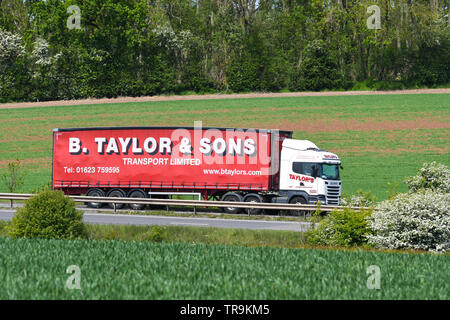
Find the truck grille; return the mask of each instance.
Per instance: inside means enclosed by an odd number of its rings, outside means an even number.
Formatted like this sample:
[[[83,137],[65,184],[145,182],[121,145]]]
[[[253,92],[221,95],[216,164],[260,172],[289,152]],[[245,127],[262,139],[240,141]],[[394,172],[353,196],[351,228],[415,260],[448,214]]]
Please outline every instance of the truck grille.
[[[339,205],[340,191],[340,186],[332,186],[328,185],[327,188],[327,204],[332,205]]]

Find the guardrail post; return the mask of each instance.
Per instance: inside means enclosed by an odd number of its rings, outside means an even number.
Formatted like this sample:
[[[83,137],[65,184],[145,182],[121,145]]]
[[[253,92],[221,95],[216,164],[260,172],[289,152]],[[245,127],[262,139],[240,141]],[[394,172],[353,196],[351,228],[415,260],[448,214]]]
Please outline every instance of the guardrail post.
[[[114,209],[114,213],[116,213],[116,203],[115,202],[113,203]]]
[[[13,209],[13,199],[10,199],[10,208]]]

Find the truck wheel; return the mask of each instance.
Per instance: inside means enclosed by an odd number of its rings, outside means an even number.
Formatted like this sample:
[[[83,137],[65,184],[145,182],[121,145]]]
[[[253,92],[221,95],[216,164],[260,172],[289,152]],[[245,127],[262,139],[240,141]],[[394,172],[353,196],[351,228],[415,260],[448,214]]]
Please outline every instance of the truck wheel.
[[[113,190],[108,191],[107,196],[108,197],[126,197],[126,193],[121,189],[111,189]],[[120,203],[116,203],[115,206],[116,209],[119,209],[123,208],[125,204]],[[108,206],[113,209],[114,209],[114,203],[108,203]]]
[[[242,202],[242,196],[236,193],[226,194],[222,199],[222,201],[229,201],[238,202]],[[240,213],[242,209],[240,208],[225,207],[223,208],[222,208],[225,213],[234,214]]]
[[[255,194],[251,195],[251,194],[244,197],[244,202],[247,202],[254,203],[258,204],[262,202],[261,198],[257,195]],[[250,215],[258,215],[262,213],[262,209],[246,209],[246,212]]]
[[[306,199],[300,196],[296,196],[292,198],[289,203],[292,204],[305,204],[307,203]],[[289,210],[292,215],[300,216],[301,215],[306,215],[308,211],[302,210]]]
[[[141,189],[134,189],[129,192],[128,195],[129,198],[147,198],[147,196],[145,192]],[[142,210],[144,209],[146,205],[144,204],[129,204],[129,207],[134,210]]]
[[[86,194],[86,196],[93,197],[105,197],[105,193],[102,189],[96,188],[92,189],[90,189]],[[104,203],[98,202],[88,202],[87,205],[88,207],[97,209],[102,207]]]

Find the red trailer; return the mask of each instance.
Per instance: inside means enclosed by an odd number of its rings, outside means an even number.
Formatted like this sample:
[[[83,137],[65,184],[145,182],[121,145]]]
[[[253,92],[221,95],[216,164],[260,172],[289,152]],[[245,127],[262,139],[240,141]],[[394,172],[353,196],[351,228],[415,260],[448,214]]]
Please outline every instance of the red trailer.
[[[282,141],[293,136],[291,131],[256,129],[186,127],[113,127],[111,128],[69,128],[53,130],[53,167],[52,174],[53,188],[62,190],[67,194],[85,194],[90,196],[145,197],[157,193],[175,194],[180,193],[199,193],[206,199],[210,198],[229,201],[242,201],[245,195],[252,194],[259,197],[260,202],[264,194],[279,190],[279,159]],[[94,207],[99,207],[100,203],[90,203]],[[133,209],[141,209],[141,205],[135,205]]]

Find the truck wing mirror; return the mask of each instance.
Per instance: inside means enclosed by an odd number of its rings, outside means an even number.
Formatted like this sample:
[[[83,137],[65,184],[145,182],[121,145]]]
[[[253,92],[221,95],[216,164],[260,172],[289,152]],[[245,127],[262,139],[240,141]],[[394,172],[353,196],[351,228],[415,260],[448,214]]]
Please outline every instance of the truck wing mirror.
[[[344,170],[344,167],[341,165],[340,164],[340,169],[343,170]]]

